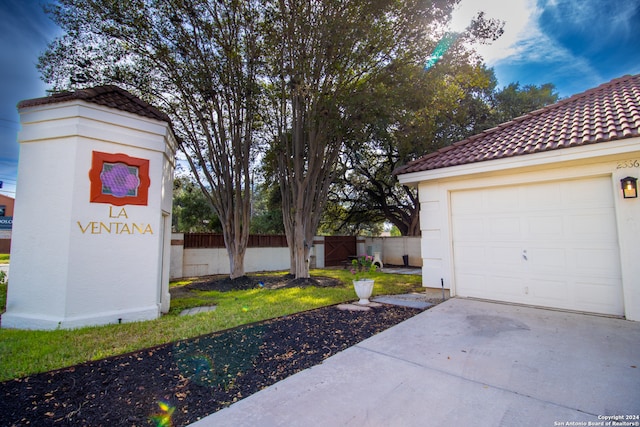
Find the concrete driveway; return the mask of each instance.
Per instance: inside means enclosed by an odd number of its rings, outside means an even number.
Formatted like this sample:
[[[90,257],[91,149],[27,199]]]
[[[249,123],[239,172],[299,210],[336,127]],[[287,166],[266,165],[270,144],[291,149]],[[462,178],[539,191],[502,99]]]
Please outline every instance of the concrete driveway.
[[[492,426],[531,426],[614,425],[640,426],[640,332],[640,323],[611,318],[462,299],[452,299],[330,358],[322,364],[294,375],[198,422],[193,426],[438,426],[447,425]]]

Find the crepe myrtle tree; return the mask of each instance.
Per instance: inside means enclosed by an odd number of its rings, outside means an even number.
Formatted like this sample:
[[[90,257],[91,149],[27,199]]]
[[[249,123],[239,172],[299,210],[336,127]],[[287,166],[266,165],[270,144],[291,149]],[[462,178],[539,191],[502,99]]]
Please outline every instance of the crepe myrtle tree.
[[[268,3],[265,14],[266,87],[271,98],[269,128],[272,132],[270,153],[276,165],[275,174],[281,188],[284,225],[291,255],[291,273],[298,277],[309,277],[309,253],[327,198],[329,188],[334,178],[334,168],[358,112],[350,109],[349,100],[369,90],[368,84],[373,78],[389,69],[389,64],[398,61],[418,61],[426,56],[430,31],[447,22],[456,0],[431,1],[415,0],[401,1],[389,0],[333,1],[279,0]]]
[[[109,83],[120,85],[162,109],[170,116],[173,128],[195,179],[213,207],[220,222],[230,261],[230,278],[244,276],[244,257],[249,235],[250,207],[250,165],[253,154],[260,90],[258,79],[260,71],[262,6],[259,0],[59,0],[48,7],[48,13],[65,32],[52,43],[41,57],[38,66],[45,81],[53,85],[54,90],[70,89]]]
[[[292,252],[292,271],[297,275],[309,274],[305,268],[310,243],[330,194],[328,189],[336,180],[336,165],[342,154],[348,170],[372,164],[356,160],[378,156],[378,161],[390,161],[395,164],[385,172],[386,180],[393,181],[392,170],[402,158],[394,144],[404,142],[396,138],[379,139],[378,130],[388,133],[408,119],[409,111],[427,107],[412,105],[419,101],[413,94],[413,84],[419,77],[412,80],[403,75],[407,70],[424,71],[425,60],[443,35],[455,1],[410,1],[404,2],[382,1],[366,1],[351,3],[316,2],[312,4],[291,0],[281,1],[271,20],[273,36],[267,39],[266,46],[278,53],[267,55],[274,61],[268,62],[274,101],[273,110],[280,113],[274,127],[277,131],[272,147],[277,159],[277,175],[281,182],[286,230]],[[417,206],[417,197],[411,189],[396,189],[394,185],[381,187],[373,180],[374,176],[360,173],[365,179],[353,183],[353,190],[345,193],[351,198],[354,193],[365,193],[376,198],[376,208],[385,210],[384,215],[407,234],[415,233],[418,228],[417,214],[410,212],[408,217],[400,205],[407,202]],[[474,40],[493,40],[501,34],[502,23],[485,19],[480,13],[464,33],[457,36],[456,48]],[[445,105],[457,108],[458,96],[440,101],[439,111],[443,111]],[[345,204],[352,208],[361,205],[352,199]],[[409,102],[399,97],[399,93],[410,94]],[[379,126],[384,119],[388,123],[384,129]],[[359,213],[350,219],[364,218]],[[410,145],[408,138],[403,138],[405,145]],[[349,171],[346,176],[356,177]]]

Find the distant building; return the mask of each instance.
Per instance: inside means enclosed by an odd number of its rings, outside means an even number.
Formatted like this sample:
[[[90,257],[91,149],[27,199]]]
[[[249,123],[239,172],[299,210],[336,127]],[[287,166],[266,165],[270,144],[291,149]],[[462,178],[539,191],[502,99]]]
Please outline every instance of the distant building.
[[[11,239],[11,227],[15,201],[13,198],[0,194],[0,253],[4,254],[6,253],[10,253]]]

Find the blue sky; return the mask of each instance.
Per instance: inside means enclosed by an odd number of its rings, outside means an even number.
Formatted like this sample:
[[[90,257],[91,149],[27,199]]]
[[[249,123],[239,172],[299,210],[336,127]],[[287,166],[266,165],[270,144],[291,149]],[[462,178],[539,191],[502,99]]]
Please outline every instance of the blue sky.
[[[505,33],[498,41],[490,45],[479,46],[478,50],[487,64],[495,69],[499,87],[518,81],[521,85],[553,83],[562,97],[568,97],[626,74],[640,74],[640,0],[462,0],[451,24],[451,30],[463,29],[478,10],[484,10],[488,16],[505,21]],[[46,0],[0,0],[0,147],[0,180],[5,182],[0,194],[15,197],[18,152],[17,133],[20,127],[16,104],[21,100],[45,96],[47,87],[39,78],[35,65],[39,56],[60,31],[43,12],[41,6]]]

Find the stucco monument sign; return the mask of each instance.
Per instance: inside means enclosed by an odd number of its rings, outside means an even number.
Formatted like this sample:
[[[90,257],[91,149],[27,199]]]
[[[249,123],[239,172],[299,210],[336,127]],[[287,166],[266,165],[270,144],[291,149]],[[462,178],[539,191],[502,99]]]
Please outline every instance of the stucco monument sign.
[[[1,319],[1,327],[33,329],[73,328],[83,326],[153,319],[168,311],[170,297],[168,293],[172,183],[176,142],[166,115],[116,86],[104,86],[23,101],[18,105],[22,128],[19,134],[20,152],[11,255],[11,278],[8,289],[6,310]]]

